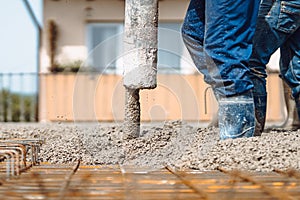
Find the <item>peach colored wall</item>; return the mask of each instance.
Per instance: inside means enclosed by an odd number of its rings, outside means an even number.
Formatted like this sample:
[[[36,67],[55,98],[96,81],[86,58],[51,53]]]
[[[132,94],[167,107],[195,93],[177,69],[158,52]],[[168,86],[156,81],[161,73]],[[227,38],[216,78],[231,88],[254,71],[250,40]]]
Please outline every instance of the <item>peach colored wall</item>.
[[[122,121],[124,114],[124,89],[122,83],[122,77],[117,75],[81,74],[49,74],[42,75],[40,81],[41,85],[40,102],[40,121]],[[153,90],[143,90],[140,92],[141,96],[141,112],[142,121],[175,120],[196,121],[205,122],[209,121],[217,110],[217,104],[210,89],[207,90],[207,104],[205,110],[205,101],[204,94],[208,85],[205,84],[201,75],[168,75],[158,75],[158,87]],[[267,121],[283,122],[284,118],[284,109],[281,92],[281,81],[276,74],[271,74],[268,78],[268,92],[269,98],[268,102]]]

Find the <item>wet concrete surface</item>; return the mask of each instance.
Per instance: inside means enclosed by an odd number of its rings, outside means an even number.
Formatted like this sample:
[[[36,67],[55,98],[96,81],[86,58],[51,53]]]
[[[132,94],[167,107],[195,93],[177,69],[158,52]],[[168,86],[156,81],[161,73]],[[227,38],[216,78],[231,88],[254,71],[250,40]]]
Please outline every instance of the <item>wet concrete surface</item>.
[[[284,170],[292,168],[300,170],[300,140],[299,131],[295,130],[274,129],[264,133],[261,137],[246,138],[231,140],[219,141],[218,128],[205,128],[201,125],[185,123],[177,121],[163,123],[142,125],[141,130],[141,137],[132,139],[123,139],[124,130],[122,123],[96,123],[98,124],[76,123],[16,124],[2,123],[0,129],[0,139],[19,138],[37,138],[46,141],[41,147],[39,156],[42,162],[46,162],[52,164],[70,164],[80,160],[86,165],[121,165],[144,166],[155,168],[160,168],[166,166],[171,166],[181,170],[190,169],[194,169],[202,171],[209,170],[215,170],[220,167],[226,169],[236,169],[249,171],[268,172],[278,169]]]

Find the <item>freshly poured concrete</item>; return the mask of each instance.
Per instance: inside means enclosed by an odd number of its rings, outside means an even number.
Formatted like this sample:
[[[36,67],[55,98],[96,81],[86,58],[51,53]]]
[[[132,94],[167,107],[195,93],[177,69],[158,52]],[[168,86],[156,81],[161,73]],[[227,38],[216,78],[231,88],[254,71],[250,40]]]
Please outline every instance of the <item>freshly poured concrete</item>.
[[[122,124],[61,124],[57,123],[47,124],[1,124],[0,133],[1,139],[12,138],[37,138],[44,139],[45,143],[41,148],[40,157],[42,162],[59,163],[72,163],[79,159],[85,164],[91,164],[112,165],[125,164],[139,166],[149,166],[155,168],[159,168],[167,165],[174,166],[183,169],[189,168],[203,170],[211,170],[220,167],[227,169],[234,169],[260,171],[271,171],[274,169],[284,169],[291,168],[300,169],[300,131],[277,130],[273,130],[268,133],[263,133],[262,137],[246,138],[231,140],[219,141],[218,129],[214,128],[201,128],[177,121],[173,122],[169,122],[159,125],[149,125],[141,127],[141,137],[133,139],[123,139],[124,130]]]

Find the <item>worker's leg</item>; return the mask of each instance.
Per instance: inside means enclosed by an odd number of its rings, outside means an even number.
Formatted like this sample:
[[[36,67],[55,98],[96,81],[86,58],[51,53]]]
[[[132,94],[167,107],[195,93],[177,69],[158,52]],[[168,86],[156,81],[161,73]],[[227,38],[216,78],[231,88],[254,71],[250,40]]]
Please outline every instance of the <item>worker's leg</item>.
[[[252,82],[249,76],[249,70],[248,63],[252,48],[252,41],[255,29],[258,8],[260,0],[245,1],[241,0],[206,0],[206,25],[204,45],[205,52],[212,60],[208,60],[209,64],[208,68],[213,80],[211,84],[218,95],[226,96],[230,96],[242,94],[248,91],[253,87]]]
[[[297,108],[295,100],[292,94],[291,86],[287,85],[288,81],[283,80],[284,92],[285,101],[286,105],[287,111],[288,116],[286,120],[285,127],[296,129],[300,128],[300,123],[298,114],[299,106]],[[282,56],[280,58],[280,64],[281,74],[286,74],[289,69],[290,64],[293,59],[294,54],[293,50],[290,45],[293,39],[293,35],[290,40],[289,40],[281,46],[280,51]]]
[[[182,34],[183,40],[198,70],[204,75],[204,79],[206,83],[210,84],[212,81],[207,68],[206,57],[203,46],[204,41],[205,25],[205,0],[191,0],[182,28]],[[213,118],[209,126],[218,126],[217,114]]]
[[[291,35],[281,48],[281,55],[282,55],[280,64],[280,68],[281,76],[284,80],[290,87],[292,91],[292,95],[295,100],[298,117],[300,117],[300,28],[298,28],[298,30]],[[299,14],[300,12],[300,4],[299,6]],[[299,25],[300,27],[300,23],[299,21]]]
[[[204,75],[204,79],[206,83],[211,83],[211,79],[207,68],[205,52],[203,47],[205,30],[205,0],[191,0],[182,26],[182,34],[183,40],[198,70]]]
[[[265,123],[266,117],[267,96],[266,85],[266,79],[267,75],[266,70],[266,65],[269,61],[271,56],[276,50],[280,46],[281,42],[278,41],[276,45],[276,39],[268,40],[270,35],[272,35],[272,29],[266,20],[266,15],[270,18],[274,17],[273,21],[277,18],[273,15],[268,16],[273,7],[274,11],[273,0],[263,0],[260,5],[256,29],[253,40],[253,50],[251,58],[249,63],[252,74],[251,77],[254,87],[253,91],[253,95],[255,106],[256,125],[255,128],[255,136],[259,136],[263,131]]]
[[[244,137],[249,137],[253,136],[255,123],[254,104],[251,90],[253,86],[250,76],[250,71],[248,65],[248,61],[251,54],[252,46],[252,40],[254,32],[259,0],[246,1],[242,0],[210,0],[206,2],[206,28],[204,44],[205,52],[210,59],[207,59],[208,69],[213,81],[211,83],[217,98],[219,105],[219,121],[220,135],[221,139]]]
[[[268,63],[271,56],[277,49],[285,43],[287,39],[295,30],[296,26],[295,21],[292,20],[293,16],[288,14],[291,8],[285,1],[277,0],[276,1],[270,0],[262,0],[260,7],[258,18],[256,31],[253,40],[253,51],[250,60],[249,64],[251,69],[251,78],[253,82],[254,86],[254,90],[255,109],[257,121],[255,135],[260,135],[263,130],[264,125],[265,121],[266,111],[266,75],[267,77],[266,68],[266,64]],[[294,1],[289,1],[290,3]]]

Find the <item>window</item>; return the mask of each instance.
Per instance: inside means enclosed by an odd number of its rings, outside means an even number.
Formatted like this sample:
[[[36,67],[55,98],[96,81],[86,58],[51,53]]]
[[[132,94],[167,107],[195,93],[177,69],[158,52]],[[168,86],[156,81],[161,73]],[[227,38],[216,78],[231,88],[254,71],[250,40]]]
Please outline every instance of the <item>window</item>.
[[[173,73],[177,71],[181,68],[180,62],[183,48],[183,43],[182,45],[180,34],[180,30],[181,24],[177,23],[159,23],[158,38],[158,72],[161,73]]]
[[[87,25],[87,46],[90,53],[88,60],[89,65],[90,65],[105,73],[113,73],[122,74],[122,66],[123,68],[122,56],[123,34],[122,36],[123,28],[123,23],[91,23]],[[185,58],[183,58],[183,55],[188,55],[184,47],[181,37],[180,31],[181,23],[177,22],[172,23],[159,23],[158,38],[158,73],[179,73],[183,72],[185,67],[188,65]]]
[[[123,23],[92,23],[87,25],[87,44],[89,55],[88,60],[88,64],[97,69],[105,73],[115,73],[116,68],[122,67],[122,62],[117,62],[119,57],[121,56],[122,50],[122,38],[121,34],[123,31]]]

